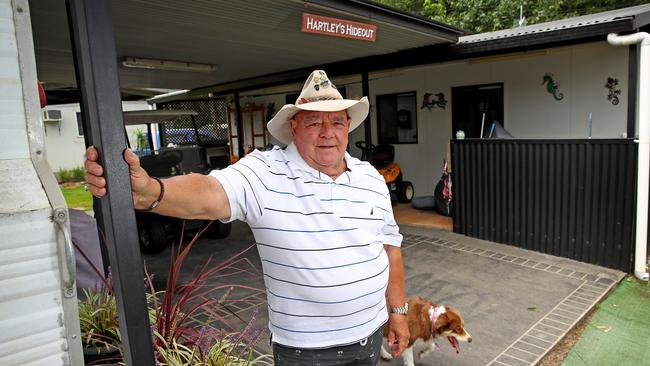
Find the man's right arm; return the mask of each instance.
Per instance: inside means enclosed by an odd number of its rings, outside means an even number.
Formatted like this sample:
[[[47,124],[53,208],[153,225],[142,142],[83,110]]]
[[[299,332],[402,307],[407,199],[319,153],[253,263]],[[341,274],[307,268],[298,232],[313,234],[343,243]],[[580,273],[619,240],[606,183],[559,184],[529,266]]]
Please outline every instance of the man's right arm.
[[[227,195],[218,180],[210,176],[198,174],[190,174],[161,180],[164,187],[164,195],[160,203],[153,211],[158,214],[189,219],[226,219],[230,217],[230,209]],[[124,158],[129,167],[134,205],[136,209],[147,209],[160,196],[161,186],[156,180],[150,177],[144,169],[140,166],[139,159],[129,148],[124,151]],[[85,175],[89,190],[95,197],[103,197],[107,192],[103,168],[98,162],[98,153],[94,147],[90,147],[86,150]]]

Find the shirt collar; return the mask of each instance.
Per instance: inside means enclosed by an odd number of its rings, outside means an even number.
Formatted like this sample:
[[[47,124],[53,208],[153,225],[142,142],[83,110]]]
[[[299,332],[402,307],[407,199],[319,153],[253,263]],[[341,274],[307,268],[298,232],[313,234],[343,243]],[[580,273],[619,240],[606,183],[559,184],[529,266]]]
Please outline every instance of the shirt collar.
[[[307,162],[303,159],[294,143],[292,142],[285,148],[285,153],[289,162],[293,164],[299,169],[310,173],[316,178],[324,180],[332,180],[327,174],[323,173],[307,164]],[[351,159],[352,159],[348,152],[345,152],[344,157],[348,171],[345,172],[338,177],[337,180],[342,179],[349,180],[348,174],[352,169],[353,167]]]

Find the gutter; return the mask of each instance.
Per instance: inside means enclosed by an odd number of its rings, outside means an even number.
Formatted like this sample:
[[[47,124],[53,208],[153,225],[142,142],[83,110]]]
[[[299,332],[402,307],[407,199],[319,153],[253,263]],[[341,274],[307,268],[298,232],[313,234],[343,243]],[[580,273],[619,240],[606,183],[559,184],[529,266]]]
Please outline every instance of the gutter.
[[[638,142],[639,147],[637,173],[637,201],[636,224],[636,245],[634,267],[634,275],[641,280],[648,281],[649,277],[647,268],[648,210],[650,170],[650,104],[646,102],[650,99],[650,34],[642,31],[634,34],[619,36],[614,33],[610,33],[607,38],[610,45],[615,46],[626,46],[640,44],[640,61],[638,87],[637,122],[639,131]]]

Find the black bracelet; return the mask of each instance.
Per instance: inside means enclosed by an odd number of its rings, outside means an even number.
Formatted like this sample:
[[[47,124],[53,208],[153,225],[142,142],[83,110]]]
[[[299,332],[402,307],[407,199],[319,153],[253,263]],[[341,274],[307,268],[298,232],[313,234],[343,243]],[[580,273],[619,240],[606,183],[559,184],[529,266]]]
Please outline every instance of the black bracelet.
[[[140,209],[137,211],[144,212],[149,212],[158,207],[162,200],[165,192],[164,185],[162,181],[159,178],[155,177],[150,177],[157,181],[160,185],[160,193],[157,199],[146,209]]]

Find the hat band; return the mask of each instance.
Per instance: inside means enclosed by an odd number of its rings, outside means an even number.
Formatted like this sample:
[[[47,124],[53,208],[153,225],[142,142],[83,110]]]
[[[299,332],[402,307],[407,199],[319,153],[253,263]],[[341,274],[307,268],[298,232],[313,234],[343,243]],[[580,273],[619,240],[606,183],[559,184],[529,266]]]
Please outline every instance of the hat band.
[[[297,100],[296,105],[306,104],[308,103],[321,101],[330,100],[342,100],[342,99],[335,97],[322,96],[318,97],[306,98],[302,97]]]

